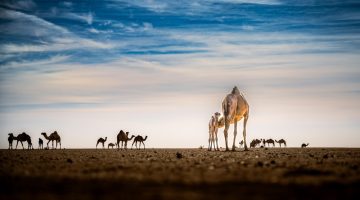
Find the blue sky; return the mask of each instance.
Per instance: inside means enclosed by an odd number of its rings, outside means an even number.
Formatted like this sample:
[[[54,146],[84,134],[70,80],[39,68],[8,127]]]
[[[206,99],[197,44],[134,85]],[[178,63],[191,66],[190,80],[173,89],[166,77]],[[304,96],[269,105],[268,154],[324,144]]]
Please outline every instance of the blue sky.
[[[0,1],[0,136],[5,139],[0,141],[0,148],[7,148],[6,133],[13,132],[17,134],[26,130],[36,141],[42,131],[50,132],[57,130],[63,137],[65,147],[74,148],[93,147],[98,137],[107,137],[113,140],[120,129],[128,130],[133,134],[149,135],[148,145],[152,147],[196,147],[207,144],[207,124],[212,113],[220,110],[221,101],[234,85],[238,86],[248,99],[251,109],[247,138],[285,138],[291,146],[299,146],[303,141],[315,146],[339,146],[360,147],[360,107],[358,103],[360,99],[360,3],[356,1],[327,1],[223,0],[167,1],[146,0],[140,1],[49,1],[21,0],[21,1]],[[223,145],[222,129],[219,133]]]

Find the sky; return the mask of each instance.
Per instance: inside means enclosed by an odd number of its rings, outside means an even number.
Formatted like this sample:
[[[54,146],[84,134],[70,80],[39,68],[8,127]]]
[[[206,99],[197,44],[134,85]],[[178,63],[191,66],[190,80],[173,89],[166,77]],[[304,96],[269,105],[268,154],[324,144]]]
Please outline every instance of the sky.
[[[117,134],[121,129],[135,135],[148,135],[146,145],[150,148],[195,148],[208,145],[208,123],[212,114],[221,111],[222,100],[236,85],[250,104],[250,113],[247,128],[247,142],[255,138],[285,139],[289,146],[298,147],[304,142],[313,147],[360,147],[360,1],[342,0],[194,0],[190,1],[128,0],[86,1],[2,0],[0,7],[0,148],[8,148],[7,136],[10,132],[16,135],[24,131],[31,136],[36,148],[41,132],[51,133],[56,130],[62,138],[62,146],[66,148],[94,148],[99,137],[107,137],[109,142],[115,143]],[[218,132],[220,146],[225,147],[223,129]],[[242,120],[238,127],[237,144],[242,138]],[[233,137],[233,125],[229,133],[230,142]]]

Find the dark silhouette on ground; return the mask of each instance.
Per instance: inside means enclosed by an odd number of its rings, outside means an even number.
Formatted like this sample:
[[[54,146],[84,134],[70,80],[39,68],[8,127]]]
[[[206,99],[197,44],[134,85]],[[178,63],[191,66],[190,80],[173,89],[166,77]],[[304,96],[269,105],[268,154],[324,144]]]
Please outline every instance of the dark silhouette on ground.
[[[119,150],[120,146],[120,141],[121,143],[121,149],[127,149],[127,142],[131,140],[136,136],[132,135],[130,139],[129,136],[128,138],[129,132],[126,132],[126,133],[122,130],[121,129],[117,136],[117,146]]]
[[[255,148],[256,146],[261,144],[261,140],[257,139],[253,139],[255,140],[252,140],[250,144],[250,148]]]
[[[273,139],[270,139],[266,140],[266,142],[270,148],[270,144],[273,144],[273,147],[275,147],[275,143]]]
[[[279,141],[276,140],[274,141],[280,145],[280,149],[281,148],[281,144],[284,144],[285,148],[286,146],[286,141],[284,139],[280,139]]]
[[[104,139],[100,137],[97,141],[96,146],[96,150],[99,143],[102,143],[103,149],[104,147],[104,145],[107,139],[107,137],[104,138],[106,139]]]
[[[304,142],[301,146],[301,148],[304,148],[308,146],[309,144],[310,143],[305,144]]]
[[[241,148],[242,147],[244,143],[242,139],[239,143],[239,147]]]
[[[31,149],[32,147],[31,137],[24,132],[22,133],[12,139],[17,140],[16,148],[16,150],[19,142],[19,140],[24,150],[23,142],[25,142],[25,140],[28,144],[28,149]]]
[[[38,142],[39,146],[38,149],[43,149],[43,141],[40,137]]]
[[[132,145],[131,149],[133,146],[135,142],[135,145],[136,149],[140,149],[141,145],[142,142],[143,145],[145,150],[145,147],[144,140],[145,142],[148,136],[144,136],[146,137],[144,139],[143,137],[139,135],[137,136],[136,136],[132,144]],[[139,147],[137,147],[137,143],[139,142]]]
[[[225,98],[222,103],[222,107],[224,118],[225,123],[224,134],[226,147],[226,151],[229,151],[228,144],[228,131],[230,124],[234,124],[234,134],[232,150],[235,151],[235,143],[237,132],[237,122],[244,118],[243,126],[243,130],[244,150],[248,150],[246,142],[246,126],[249,115],[249,105],[245,98],[244,97],[240,92],[236,86],[235,86],[230,94],[228,94]]]
[[[54,147],[53,142],[56,141],[56,146],[55,150],[57,147],[58,142],[60,145],[60,150],[61,148],[61,138],[57,132],[58,131],[53,131],[55,132],[51,133],[48,137],[47,134],[44,132],[40,134],[43,135],[45,138],[46,139],[48,140],[47,145],[47,147],[49,147],[49,143],[51,140],[52,144],[52,148],[54,149]]]
[[[114,148],[115,144],[111,143],[108,144],[108,150],[110,147]]]
[[[13,141],[15,138],[13,134],[14,133],[9,133],[8,136],[9,134],[8,140],[9,144],[9,148],[7,149],[13,149],[12,145],[13,143]]]

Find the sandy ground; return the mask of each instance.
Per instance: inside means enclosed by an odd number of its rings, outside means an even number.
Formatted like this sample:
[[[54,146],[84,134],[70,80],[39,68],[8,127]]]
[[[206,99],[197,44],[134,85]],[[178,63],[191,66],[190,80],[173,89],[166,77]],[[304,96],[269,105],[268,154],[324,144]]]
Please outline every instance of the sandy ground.
[[[0,150],[0,178],[1,182],[0,199],[62,199],[66,198],[75,199],[111,199],[115,198],[128,199],[239,199],[277,199],[281,198],[292,199],[354,199],[360,195],[360,149],[332,148],[274,148],[262,149],[258,148],[245,152],[239,150],[235,152],[210,152],[205,149],[157,149],[135,150],[97,149],[41,150]]]

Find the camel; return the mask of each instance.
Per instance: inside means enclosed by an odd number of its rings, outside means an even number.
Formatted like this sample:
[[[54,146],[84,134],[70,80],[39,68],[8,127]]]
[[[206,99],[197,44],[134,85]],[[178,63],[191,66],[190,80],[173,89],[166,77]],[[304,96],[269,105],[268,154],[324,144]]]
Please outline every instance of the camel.
[[[265,143],[268,143],[269,148],[271,143],[272,145],[273,143],[273,147],[275,147],[275,143],[273,139],[269,139],[265,141],[267,142]]]
[[[102,143],[103,149],[104,147],[104,143],[106,142],[107,138],[106,136],[105,139],[104,139],[100,137],[97,141],[96,148],[97,149],[98,144],[101,143]]]
[[[301,146],[301,148],[304,148],[308,146],[309,144],[310,143],[305,144],[304,142]]]
[[[264,139],[259,139],[262,141],[264,148],[266,144],[266,140]]]
[[[219,118],[221,114],[218,112],[216,112],[211,118],[209,122],[209,145],[208,150],[211,151],[212,149],[212,143],[214,146],[214,150],[215,150],[219,151],[218,142],[218,137],[217,137],[219,122]],[[216,148],[215,145],[215,140],[216,142]]]
[[[115,144],[111,143],[108,144],[108,150],[110,147],[114,148]]]
[[[254,148],[258,145],[261,144],[261,140],[257,139],[253,139],[255,140],[252,140],[250,144],[250,148]]]
[[[131,140],[136,136],[132,135],[130,139],[128,136],[129,132],[126,132],[126,133],[122,130],[121,129],[117,136],[117,146],[119,150],[120,146],[120,141],[121,143],[121,148],[127,149],[127,142]],[[124,144],[124,148],[123,146]]]
[[[13,141],[15,138],[13,134],[14,133],[9,133],[8,136],[9,134],[8,140],[9,144],[9,148],[7,149],[13,149],[12,145],[13,143]]]
[[[226,151],[229,151],[228,144],[228,131],[230,124],[234,124],[234,134],[232,150],[235,151],[235,143],[237,132],[237,122],[244,118],[243,126],[243,130],[244,150],[246,151],[248,150],[246,142],[246,126],[249,115],[249,105],[245,98],[240,92],[236,86],[235,86],[230,94],[228,94],[225,98],[222,103],[222,108],[224,116],[224,121],[225,127],[224,132],[226,148]]]
[[[31,149],[32,147],[31,137],[24,132],[18,135],[19,136],[12,138],[15,140],[17,140],[16,149],[17,149],[18,144],[19,140],[24,150],[23,142],[26,141],[28,144],[28,149]]]
[[[38,149],[43,149],[43,141],[40,137],[38,142],[39,146]]]
[[[241,147],[242,147],[244,143],[242,139],[239,143],[241,149]]]
[[[280,141],[275,140],[276,143],[279,143],[281,149],[281,144],[283,143],[286,148],[286,141],[283,139],[278,140]]]
[[[139,142],[139,148],[138,148],[139,150],[141,146],[141,142],[143,145],[145,150],[145,147],[144,140],[145,142],[148,136],[144,136],[146,137],[144,139],[143,137],[139,135],[137,136],[136,136],[132,144],[132,145],[131,149],[133,146],[135,142],[136,150],[137,148],[137,142]]]
[[[54,149],[53,144],[54,141],[56,141],[56,145],[55,150],[57,147],[58,142],[60,145],[60,150],[61,148],[61,138],[57,132],[58,131],[53,131],[55,132],[51,133],[48,137],[47,134],[44,132],[40,134],[43,135],[45,138],[46,139],[48,140],[47,145],[47,147],[49,147],[49,143],[51,140],[52,144],[52,148]]]

